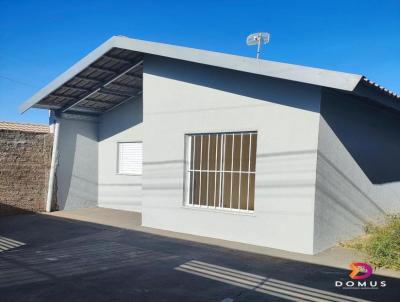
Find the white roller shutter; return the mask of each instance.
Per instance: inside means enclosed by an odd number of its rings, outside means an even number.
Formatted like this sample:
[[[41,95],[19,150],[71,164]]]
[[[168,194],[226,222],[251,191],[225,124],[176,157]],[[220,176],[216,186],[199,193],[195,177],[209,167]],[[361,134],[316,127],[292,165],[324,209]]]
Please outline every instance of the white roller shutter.
[[[129,142],[125,143],[118,143],[118,174],[124,174],[141,175],[142,171],[143,151],[142,142]]]

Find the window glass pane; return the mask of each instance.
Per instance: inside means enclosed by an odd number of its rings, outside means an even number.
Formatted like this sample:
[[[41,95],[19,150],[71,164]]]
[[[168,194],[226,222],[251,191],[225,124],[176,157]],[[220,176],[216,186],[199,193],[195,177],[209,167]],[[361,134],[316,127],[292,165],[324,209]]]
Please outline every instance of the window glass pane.
[[[224,163],[224,170],[227,171],[231,171],[232,159],[232,148],[233,136],[230,134],[226,135],[225,134],[225,138],[224,157],[223,159]]]
[[[216,158],[217,154],[216,145],[217,135],[213,134],[211,136],[210,134],[209,145],[209,170],[215,170],[216,168]]]
[[[253,134],[251,136],[251,152],[250,167],[250,171],[255,172],[256,166],[256,155],[257,139],[257,135]]]
[[[249,171],[249,158],[250,138],[250,134],[243,134],[242,149],[242,171]]]
[[[234,145],[233,160],[233,171],[239,171],[240,169],[241,143],[241,136],[240,134],[236,134],[235,136],[234,134],[234,142],[233,147]]]
[[[223,175],[223,190],[222,194],[223,194],[222,198],[223,198],[222,204],[224,208],[230,208],[230,197],[231,179],[231,173],[227,172],[224,172]]]
[[[232,203],[231,205],[233,209],[238,209],[239,207],[239,175],[241,174],[237,173],[233,173],[232,176],[232,197],[231,199]]]
[[[201,172],[200,187],[200,205],[207,205],[207,172]]]
[[[201,146],[201,136],[197,135],[195,135],[194,137],[193,135],[194,145],[194,170],[200,170]]]
[[[193,182],[193,187],[194,189],[191,195],[192,195],[193,204],[195,205],[199,205],[199,192],[200,176],[200,172],[193,172],[194,177]]]
[[[240,194],[240,209],[245,210],[247,210],[247,198],[248,180],[248,173],[244,173],[241,175]]]
[[[200,169],[203,170],[207,170],[208,166],[208,144],[209,138],[208,140],[208,135],[202,135],[202,139],[201,152],[202,156],[201,158],[201,162]]]
[[[251,173],[253,174],[248,174],[250,175],[249,190],[249,206],[248,210],[254,210],[254,200],[255,182],[255,174]]]
[[[214,203],[215,187],[215,173],[213,172],[209,172],[208,179],[208,206],[210,206],[214,207]]]

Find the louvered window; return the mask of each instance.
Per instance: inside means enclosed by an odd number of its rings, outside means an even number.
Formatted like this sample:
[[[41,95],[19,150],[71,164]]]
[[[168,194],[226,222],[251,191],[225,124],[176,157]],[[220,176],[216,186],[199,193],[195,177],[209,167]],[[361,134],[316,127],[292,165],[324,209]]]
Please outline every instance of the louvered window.
[[[143,151],[142,142],[125,142],[121,143],[118,143],[118,174],[137,175],[141,175],[142,171]]]

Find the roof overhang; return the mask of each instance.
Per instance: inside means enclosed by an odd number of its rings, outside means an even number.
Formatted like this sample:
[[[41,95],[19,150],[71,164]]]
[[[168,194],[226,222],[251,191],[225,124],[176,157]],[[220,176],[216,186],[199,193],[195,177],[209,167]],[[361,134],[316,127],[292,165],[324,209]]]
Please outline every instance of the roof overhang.
[[[111,110],[122,103],[138,97],[142,94],[142,81],[143,57],[142,53],[137,52],[114,47],[114,39],[110,39],[73,66],[33,96],[19,108],[22,113],[31,107],[51,109],[57,112],[70,114],[77,113],[91,115],[95,116],[105,112]]]
[[[122,36],[114,36],[101,45],[46,86],[21,105],[19,109],[21,113],[32,107],[52,109],[67,113],[78,112],[98,114],[109,110],[123,102],[136,97],[141,94],[142,84],[141,80],[142,68],[141,63],[145,54],[149,54],[244,72],[325,87],[347,91],[354,92],[357,86],[364,78],[360,75],[290,64],[263,60],[184,47],[133,39]],[[137,78],[136,84],[131,87],[127,80],[128,77]],[[124,83],[129,92],[123,91],[118,84]],[[126,97],[117,99],[119,94],[125,95]],[[102,98],[101,94],[107,96]],[[114,66],[111,61],[115,61]],[[89,84],[90,80],[93,84]]]
[[[400,112],[400,96],[393,92],[388,90],[384,87],[380,86],[364,77],[363,77],[357,86],[353,89],[353,94],[366,99],[387,108],[393,109]]]

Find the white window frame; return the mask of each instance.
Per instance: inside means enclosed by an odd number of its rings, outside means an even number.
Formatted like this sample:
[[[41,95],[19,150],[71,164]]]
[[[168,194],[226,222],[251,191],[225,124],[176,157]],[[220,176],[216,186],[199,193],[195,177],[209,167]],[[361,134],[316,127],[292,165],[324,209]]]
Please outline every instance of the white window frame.
[[[258,136],[258,131],[236,131],[234,132],[220,132],[198,133],[191,133],[185,134],[185,143],[184,192],[184,207],[193,208],[203,208],[205,209],[229,212],[248,213],[254,213],[256,207],[255,202],[255,190],[254,188],[253,205],[253,209],[249,209],[250,174],[256,174],[256,170],[254,171],[242,171],[242,160],[240,163],[239,171],[233,171],[232,167],[230,171],[221,169],[213,170],[199,168],[201,170],[190,169],[191,163],[191,139],[197,136],[202,138],[203,136],[212,135],[224,135],[222,138],[223,147],[216,151],[221,152],[220,163],[221,167],[225,165],[222,153],[226,153],[225,146],[226,135],[233,135],[232,142],[232,156],[234,149],[234,135],[241,135],[240,159],[242,156],[242,146],[243,134],[251,134],[250,138],[249,157],[249,164],[248,169],[250,170],[251,152],[251,139],[252,135]],[[248,181],[247,192],[247,209],[240,209],[240,194],[238,203],[238,208],[232,208],[232,176],[230,187],[231,192],[230,197],[230,207],[223,207],[223,195],[224,191],[222,188],[224,185],[224,176],[220,177],[219,186],[218,207],[216,204],[216,190],[214,190],[214,206],[208,204],[208,200],[206,201],[206,205],[202,205],[199,200],[199,204],[190,204],[190,194],[194,194],[194,191],[190,192],[191,182],[195,178],[191,178],[190,173],[193,172],[207,172],[207,188],[208,186],[208,181],[209,173],[222,173],[221,176],[224,172],[239,173],[239,193],[241,189],[241,180],[243,174],[248,174],[247,181]],[[201,176],[200,181],[199,196],[201,193]],[[233,155],[231,165],[233,166]],[[207,200],[209,194],[207,189]],[[255,152],[256,158],[257,160],[257,152]],[[207,155],[209,159],[209,151]]]
[[[143,141],[121,141],[117,142],[117,153],[116,158],[117,156],[116,165],[116,173],[117,175],[134,176],[139,176],[143,175]],[[120,170],[120,145],[123,144],[141,144],[142,148],[142,154],[141,173],[121,173]]]

